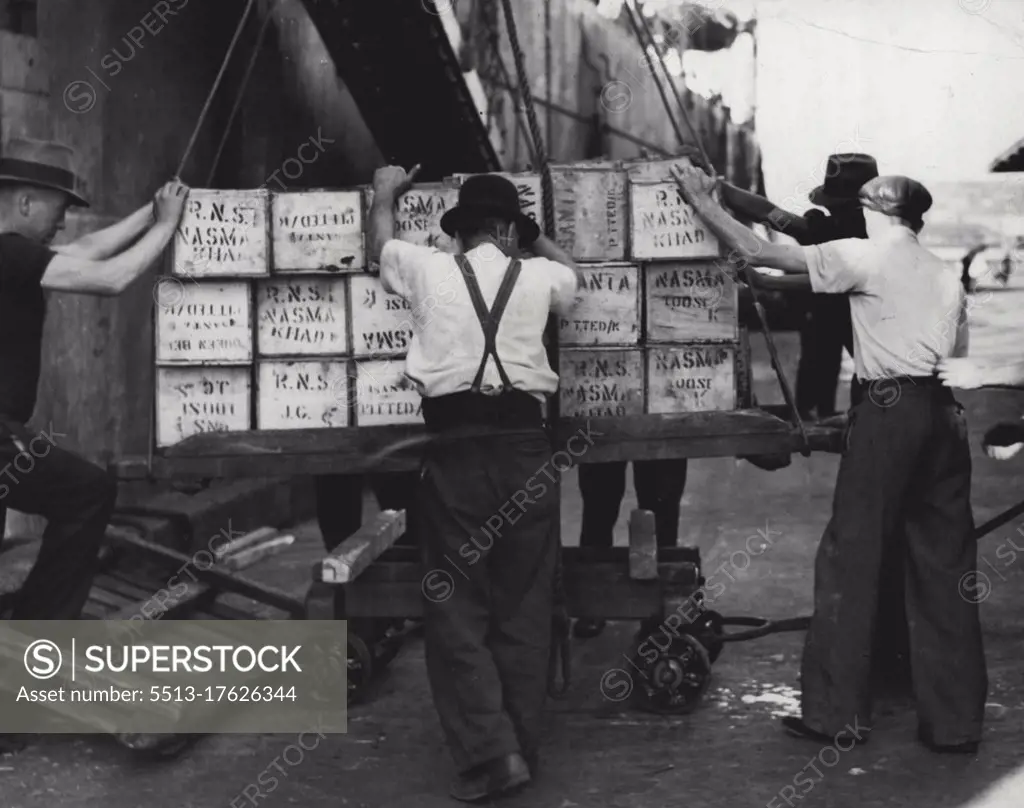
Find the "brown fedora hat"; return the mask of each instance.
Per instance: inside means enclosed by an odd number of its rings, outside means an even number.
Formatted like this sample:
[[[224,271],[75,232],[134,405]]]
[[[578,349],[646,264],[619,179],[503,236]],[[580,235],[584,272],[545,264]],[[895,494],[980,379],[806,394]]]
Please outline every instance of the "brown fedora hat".
[[[843,153],[828,156],[825,182],[810,192],[809,197],[812,204],[824,207],[837,204],[857,202],[859,189],[867,182],[879,176],[876,160],[869,155],[858,153]]]
[[[12,139],[6,146],[0,159],[0,183],[15,183],[58,190],[67,194],[74,206],[89,207],[89,203],[76,191],[81,182],[74,172],[74,153],[72,149],[58,142],[27,139]]]

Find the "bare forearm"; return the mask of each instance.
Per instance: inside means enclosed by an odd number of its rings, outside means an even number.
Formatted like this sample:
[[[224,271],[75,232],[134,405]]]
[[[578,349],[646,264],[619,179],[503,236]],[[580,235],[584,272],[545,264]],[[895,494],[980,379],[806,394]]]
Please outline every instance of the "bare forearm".
[[[129,216],[106,228],[87,235],[57,249],[65,254],[75,255],[92,260],[103,260],[116,255],[137,239],[154,221],[152,203],[147,203]]]
[[[723,183],[721,187],[723,199],[730,209],[746,219],[769,226],[794,238],[800,239],[807,231],[807,223],[804,218],[788,212],[774,205],[770,200],[727,183]]]
[[[390,240],[394,238],[394,210],[396,200],[393,191],[375,191],[369,217],[369,262],[375,265],[379,263],[384,245]]]
[[[175,223],[162,222],[154,225],[133,245],[119,254],[102,262],[105,269],[104,273],[109,279],[116,293],[122,291],[146,272],[161,255],[168,244],[174,236],[177,228]]]
[[[577,288],[583,288],[584,283],[582,273],[580,269],[573,260],[570,254],[545,235],[541,234],[529,248],[538,256],[559,263],[572,269],[577,279]]]

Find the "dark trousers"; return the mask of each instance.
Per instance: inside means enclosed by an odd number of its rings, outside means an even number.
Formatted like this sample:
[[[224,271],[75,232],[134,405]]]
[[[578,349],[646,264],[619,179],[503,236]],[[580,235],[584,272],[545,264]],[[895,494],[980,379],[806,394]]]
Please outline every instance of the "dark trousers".
[[[75,454],[57,447],[44,436],[26,433],[21,437],[27,450],[21,451],[10,438],[0,438],[0,502],[5,520],[7,508],[46,518],[47,522],[37,559],[22,587],[13,597],[13,620],[78,620],[87,601],[98,566],[99,553],[117,498],[117,483],[100,467]]]
[[[426,664],[431,691],[450,750],[460,773],[514,751],[532,757],[539,746],[546,693],[553,602],[553,577],[559,542],[559,494],[543,471],[553,451],[547,435],[539,428],[518,435],[498,434],[429,447],[425,454],[416,505],[425,574],[423,583]]]
[[[798,409],[804,418],[816,409],[818,417],[828,417],[836,414],[836,394],[841,368],[843,347],[853,354],[852,327],[848,295],[816,294],[810,297],[807,316],[801,331],[801,351],[798,367],[795,396]]]
[[[583,509],[580,546],[590,548],[609,548],[613,546],[613,534],[625,493],[626,481],[626,462],[581,464],[578,469],[580,490],[583,502]],[[639,508],[652,511],[655,515],[657,543],[659,547],[673,547],[677,545],[680,502],[684,492],[687,474],[687,459],[669,460],[637,461],[633,463],[634,482]]]
[[[331,552],[347,538],[359,529],[362,523],[364,475],[324,475],[315,477],[315,485],[317,520],[327,552]],[[369,475],[369,483],[382,510],[407,510],[407,531],[400,544],[414,544],[412,533],[414,520],[411,509],[419,476],[416,472]]]
[[[853,410],[836,486],[832,517],[821,540],[815,563],[815,611],[805,644],[801,675],[803,716],[808,725],[831,736],[849,725],[869,726],[871,708],[870,673],[874,632],[880,619],[877,606],[886,550],[904,559],[905,602],[913,680],[921,729],[937,744],[956,744],[980,739],[987,683],[978,605],[962,598],[962,581],[977,568],[977,552],[970,501],[971,463],[965,415],[948,390],[937,386],[902,384],[899,397],[885,408],[866,398]]]

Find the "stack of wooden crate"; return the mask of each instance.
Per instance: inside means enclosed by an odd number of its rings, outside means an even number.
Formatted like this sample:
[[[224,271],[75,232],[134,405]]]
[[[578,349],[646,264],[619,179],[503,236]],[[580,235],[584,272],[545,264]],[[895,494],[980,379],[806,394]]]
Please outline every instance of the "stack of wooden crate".
[[[747,407],[747,337],[739,331],[737,286],[727,273],[717,240],[680,196],[669,168],[678,160],[578,164],[553,168],[557,242],[585,267],[586,287],[574,312],[560,321],[560,413],[562,417],[617,417],[676,414]]]
[[[373,189],[279,192],[194,189],[173,247],[173,273],[159,282],[156,295],[157,447],[168,447],[200,432],[375,426],[422,422],[420,396],[403,378],[404,360],[415,323],[435,315],[433,308],[414,312],[402,298],[384,291],[379,279],[367,272],[365,221]],[[723,270],[718,243],[680,197],[669,172],[671,161],[593,162],[552,167],[557,240],[584,268],[587,283],[575,311],[559,321],[561,417],[619,417],[732,409],[748,405],[746,341],[738,326],[736,286]],[[414,187],[397,202],[396,237],[452,253],[455,243],[439,229],[441,216],[455,204],[464,174]],[[506,175],[518,186],[522,210],[539,222],[542,217],[542,183],[538,174]]]

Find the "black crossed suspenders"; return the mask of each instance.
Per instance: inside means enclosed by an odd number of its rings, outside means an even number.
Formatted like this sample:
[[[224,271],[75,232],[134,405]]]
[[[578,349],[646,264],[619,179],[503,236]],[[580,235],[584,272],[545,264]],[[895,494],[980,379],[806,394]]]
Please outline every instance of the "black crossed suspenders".
[[[463,254],[454,255],[467,286],[472,302],[484,334],[484,354],[471,387],[471,392],[479,394],[488,358],[493,359],[503,385],[503,392],[512,392],[514,388],[497,354],[496,347],[496,338],[500,322],[522,267],[520,260],[513,260],[506,271],[490,312],[486,307],[480,287],[471,264]]]

